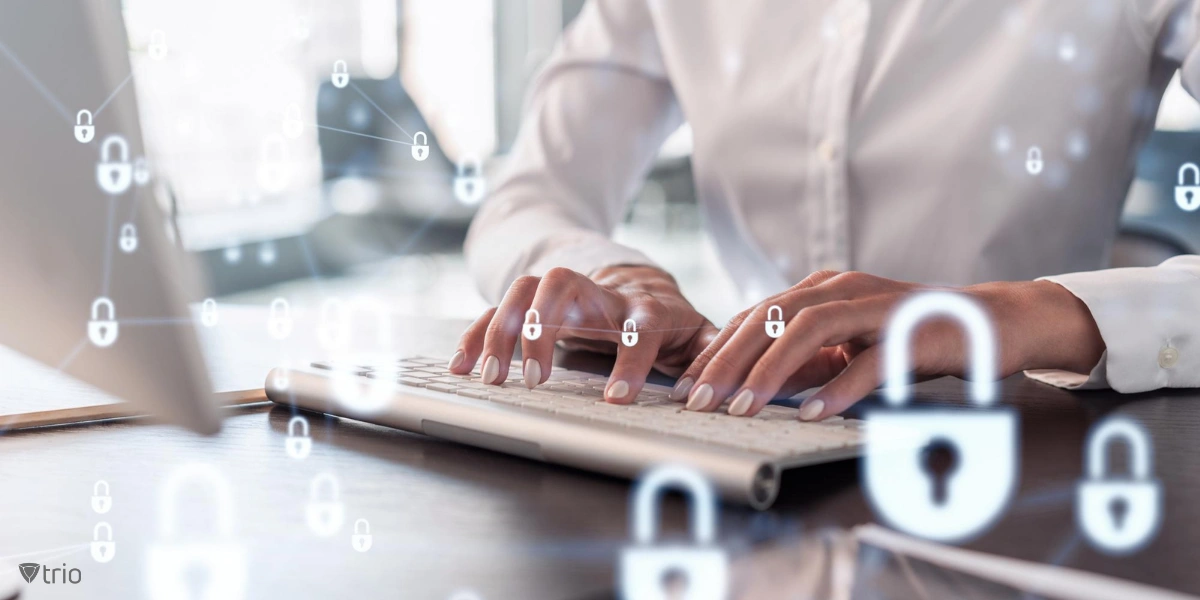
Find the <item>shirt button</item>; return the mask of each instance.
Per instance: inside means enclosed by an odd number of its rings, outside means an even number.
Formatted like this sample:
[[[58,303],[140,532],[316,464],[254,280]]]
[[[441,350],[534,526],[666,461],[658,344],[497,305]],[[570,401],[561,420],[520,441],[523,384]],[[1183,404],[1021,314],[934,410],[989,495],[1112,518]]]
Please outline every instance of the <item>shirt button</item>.
[[[1170,369],[1176,366],[1179,358],[1179,352],[1174,348],[1169,346],[1161,349],[1158,355],[1158,365],[1164,369]]]
[[[830,139],[826,138],[820,142],[817,148],[818,155],[824,162],[832,162],[836,157],[837,150],[835,144]]]

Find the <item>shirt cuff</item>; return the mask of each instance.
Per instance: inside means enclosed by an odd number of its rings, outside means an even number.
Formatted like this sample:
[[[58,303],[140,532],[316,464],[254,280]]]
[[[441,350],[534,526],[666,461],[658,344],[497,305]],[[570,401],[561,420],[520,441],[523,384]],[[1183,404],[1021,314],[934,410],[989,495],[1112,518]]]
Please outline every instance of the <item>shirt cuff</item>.
[[[1194,308],[1200,305],[1200,257],[1188,256],[1169,260],[1156,267],[1112,269],[1041,278],[1062,285],[1089,308],[1107,348],[1097,365],[1087,375],[1054,370],[1027,371],[1026,375],[1036,380],[1067,389],[1097,389],[1107,387],[1122,393],[1133,393],[1165,388],[1200,387],[1200,322],[1194,317]]]

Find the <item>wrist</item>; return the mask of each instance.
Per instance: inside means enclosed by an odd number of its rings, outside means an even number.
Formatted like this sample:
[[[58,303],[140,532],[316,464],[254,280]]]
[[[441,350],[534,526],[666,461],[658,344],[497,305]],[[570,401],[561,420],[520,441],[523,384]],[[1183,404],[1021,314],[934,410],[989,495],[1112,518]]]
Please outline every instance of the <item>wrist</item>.
[[[1029,282],[1013,282],[978,286],[985,301],[996,313],[998,334],[1002,344],[1010,346],[1000,348],[1003,363],[1015,367],[1012,371],[1035,369],[1055,369],[1084,374],[1090,373],[1103,355],[1105,343],[1087,305],[1066,288],[1052,281],[1042,280]]]
[[[681,295],[677,282],[669,273],[657,267],[644,265],[614,265],[601,268],[593,271],[589,278],[599,286],[618,291],[638,292],[657,296],[665,294]]]

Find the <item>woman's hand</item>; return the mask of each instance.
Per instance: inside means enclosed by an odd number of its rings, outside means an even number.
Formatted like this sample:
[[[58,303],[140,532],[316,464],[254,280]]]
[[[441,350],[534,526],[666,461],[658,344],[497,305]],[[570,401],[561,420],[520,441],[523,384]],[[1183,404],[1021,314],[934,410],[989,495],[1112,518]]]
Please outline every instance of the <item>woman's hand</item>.
[[[688,410],[712,411],[730,398],[729,414],[752,417],[774,397],[787,397],[811,387],[823,386],[800,406],[799,417],[805,420],[818,420],[840,413],[881,385],[881,334],[897,304],[924,287],[856,272],[821,271],[795,286],[736,316],[680,378],[672,398],[688,394]],[[1050,281],[981,284],[960,289],[979,303],[993,321],[1001,377],[1026,369],[1060,369],[1082,373],[1090,372],[1106,347],[1087,306],[1066,289]],[[966,336],[954,322],[939,318],[917,328],[910,349],[910,364],[918,376],[962,375],[969,369]],[[782,308],[785,325],[783,336],[773,340],[766,332],[767,311],[773,304]]]
[[[555,342],[561,340],[570,346],[617,354],[604,398],[613,403],[629,403],[639,394],[652,367],[669,374],[679,374],[715,337],[719,330],[689,304],[670,275],[653,267],[622,266],[605,268],[589,277],[565,268],[552,268],[543,277],[525,276],[514,281],[499,306],[488,310],[466,330],[448,367],[452,373],[468,374],[482,355],[481,379],[485,383],[498,385],[506,380],[516,342],[520,342],[524,359],[523,374],[525,385],[531,389],[549,379]],[[521,334],[529,309],[537,309],[543,331],[534,341]],[[625,320],[632,319],[637,325],[638,339],[632,347],[618,344]]]

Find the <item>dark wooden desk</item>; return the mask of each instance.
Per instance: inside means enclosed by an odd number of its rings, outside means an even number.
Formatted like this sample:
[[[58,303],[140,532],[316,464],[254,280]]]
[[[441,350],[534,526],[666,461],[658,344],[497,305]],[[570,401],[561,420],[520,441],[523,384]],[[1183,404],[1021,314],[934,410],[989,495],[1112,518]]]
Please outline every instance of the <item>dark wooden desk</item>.
[[[174,466],[193,461],[209,462],[220,468],[234,488],[236,538],[248,551],[248,598],[448,598],[456,589],[475,589],[483,599],[580,598],[605,597],[612,586],[617,555],[628,536],[628,482],[532,462],[353,421],[313,419],[313,453],[302,462],[288,457],[283,448],[290,409],[265,405],[232,411],[221,434],[207,439],[161,425],[139,422],[104,423],[0,436],[0,554],[10,562],[66,563],[83,571],[79,586],[31,585],[26,597],[143,598],[147,547],[159,539],[157,489]],[[1200,571],[1194,564],[1200,537],[1200,395],[1181,391],[1122,397],[1108,392],[1071,394],[1018,377],[1004,381],[1003,400],[1021,410],[1022,456],[1019,493],[1001,522],[969,547],[1033,561],[1053,562],[1200,595]],[[1139,419],[1155,437],[1156,473],[1164,485],[1164,526],[1152,545],[1130,558],[1113,559],[1091,550],[1074,523],[1074,488],[1082,472],[1083,444],[1089,423],[1116,410]],[[765,514],[729,505],[721,513],[721,534],[735,552],[744,552],[754,541],[831,526],[848,527],[873,520],[858,482],[858,463],[850,461],[789,472],[778,504]],[[314,538],[303,521],[311,477],[322,470],[337,473],[346,510],[344,533],[327,539]],[[448,356],[464,323],[403,321],[405,352]],[[113,524],[117,556],[110,564],[93,563],[86,545],[100,519]],[[941,380],[920,385],[918,397],[937,402],[959,402],[962,382]],[[369,519],[375,547],[363,555],[349,548],[350,527],[359,516]],[[110,482],[115,505],[107,515],[95,515],[88,504],[97,478]],[[183,530],[211,528],[208,505],[193,498],[185,507]],[[561,355],[573,368],[604,369],[604,360],[588,355]],[[669,502],[667,528],[683,529],[682,502]],[[269,364],[273,356],[263,356],[249,343],[244,360]],[[298,341],[289,348],[294,357],[304,346]]]

